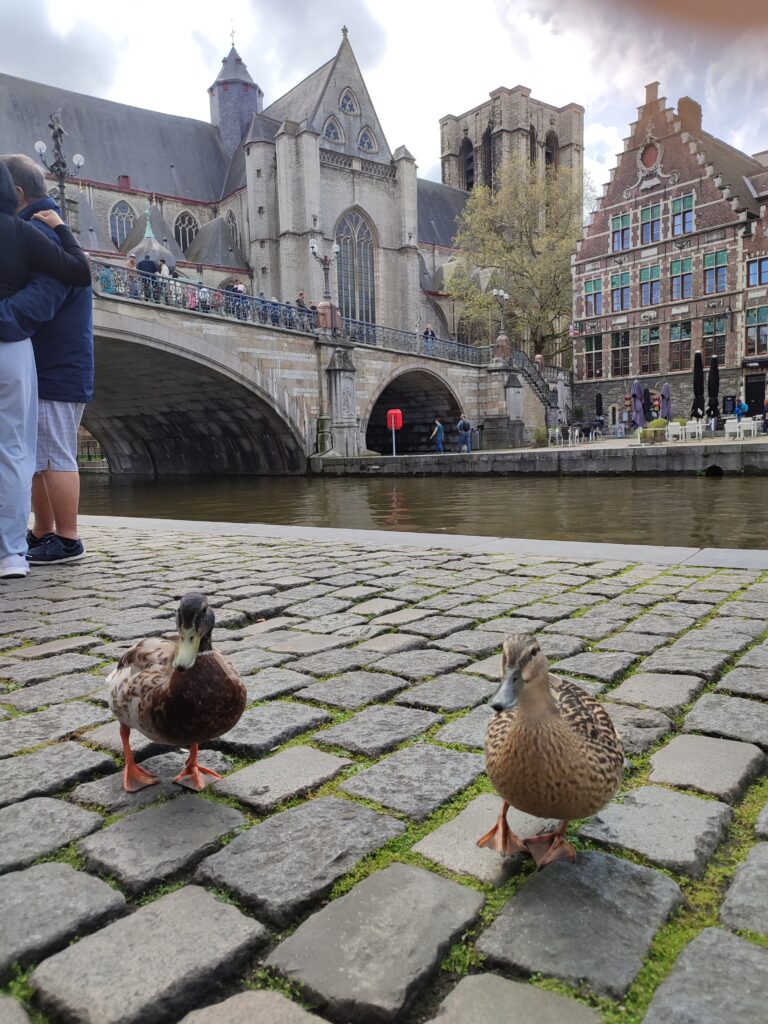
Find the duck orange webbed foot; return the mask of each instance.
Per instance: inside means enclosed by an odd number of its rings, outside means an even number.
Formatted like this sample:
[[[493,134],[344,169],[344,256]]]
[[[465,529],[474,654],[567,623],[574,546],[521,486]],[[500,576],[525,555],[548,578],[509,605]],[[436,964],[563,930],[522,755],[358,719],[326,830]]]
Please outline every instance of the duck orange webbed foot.
[[[206,786],[205,774],[217,781],[223,777],[219,773],[198,763],[198,744],[191,744],[189,756],[182,771],[174,778],[174,782],[184,787],[198,792],[204,790]]]
[[[136,792],[142,789],[159,783],[159,779],[147,771],[131,760],[125,764],[123,771],[123,787],[126,792]]]
[[[510,805],[504,801],[498,819],[492,829],[477,840],[477,846],[490,848],[506,856],[513,856],[517,854],[528,852],[526,847],[520,839],[510,829],[505,816]]]
[[[559,827],[552,832],[530,837],[524,840],[524,845],[533,858],[538,867],[542,867],[559,860],[567,860],[574,863],[576,857],[576,850],[565,838],[565,832],[568,823],[563,821]]]

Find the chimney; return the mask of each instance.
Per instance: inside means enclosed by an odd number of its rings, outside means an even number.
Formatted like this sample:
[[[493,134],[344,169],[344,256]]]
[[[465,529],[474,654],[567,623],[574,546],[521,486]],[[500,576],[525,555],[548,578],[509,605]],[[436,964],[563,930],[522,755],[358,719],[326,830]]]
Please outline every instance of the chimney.
[[[702,129],[702,109],[700,104],[691,98],[686,96],[679,99],[678,104],[678,116],[683,130],[688,132],[694,135],[698,135]]]
[[[659,81],[651,83],[647,84],[645,88],[646,92],[645,99],[645,106],[658,100]]]

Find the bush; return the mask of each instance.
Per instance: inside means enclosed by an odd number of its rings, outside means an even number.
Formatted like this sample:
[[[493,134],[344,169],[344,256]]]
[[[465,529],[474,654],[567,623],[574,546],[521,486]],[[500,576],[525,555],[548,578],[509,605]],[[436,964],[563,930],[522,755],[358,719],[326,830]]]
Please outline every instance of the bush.
[[[548,440],[548,432],[546,428],[542,427],[535,427],[533,431],[533,442],[534,446],[539,447],[547,446]]]
[[[668,424],[667,420],[663,418],[657,418],[648,422],[647,427],[641,430],[640,435],[642,441],[655,441],[660,439],[659,431],[665,430]]]
[[[580,405],[576,405],[573,410],[573,414],[574,420],[578,423],[583,422],[584,418],[584,407]]]
[[[681,426],[685,426],[687,422],[687,420],[683,417],[678,417],[674,418],[673,422]]]

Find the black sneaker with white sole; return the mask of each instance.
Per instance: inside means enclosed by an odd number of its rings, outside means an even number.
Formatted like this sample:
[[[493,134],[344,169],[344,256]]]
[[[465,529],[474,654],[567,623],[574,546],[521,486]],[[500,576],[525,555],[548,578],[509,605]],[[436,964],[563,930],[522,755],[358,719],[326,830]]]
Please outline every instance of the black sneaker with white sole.
[[[81,541],[64,538],[52,533],[47,535],[38,543],[27,551],[27,560],[32,565],[43,565],[79,561],[85,557],[85,550]]]

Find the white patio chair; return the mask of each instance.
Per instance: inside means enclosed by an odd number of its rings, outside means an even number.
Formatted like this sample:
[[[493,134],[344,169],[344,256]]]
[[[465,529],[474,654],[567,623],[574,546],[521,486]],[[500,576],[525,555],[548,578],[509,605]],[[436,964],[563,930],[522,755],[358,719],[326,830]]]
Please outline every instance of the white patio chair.
[[[698,419],[688,420],[685,426],[685,439],[687,440],[691,438],[698,439],[702,439],[703,435],[703,429],[702,420]]]
[[[559,427],[548,427],[548,447],[553,445],[558,446],[563,444],[563,438],[561,428]]]
[[[741,437],[757,437],[758,433],[758,423],[753,417],[744,417],[740,424],[740,429]]]
[[[667,425],[666,432],[666,439],[669,441],[680,441],[685,439],[684,430],[682,424],[671,422]]]
[[[740,426],[738,422],[735,418],[725,419],[724,430],[726,440],[730,438],[737,439],[740,437]]]

